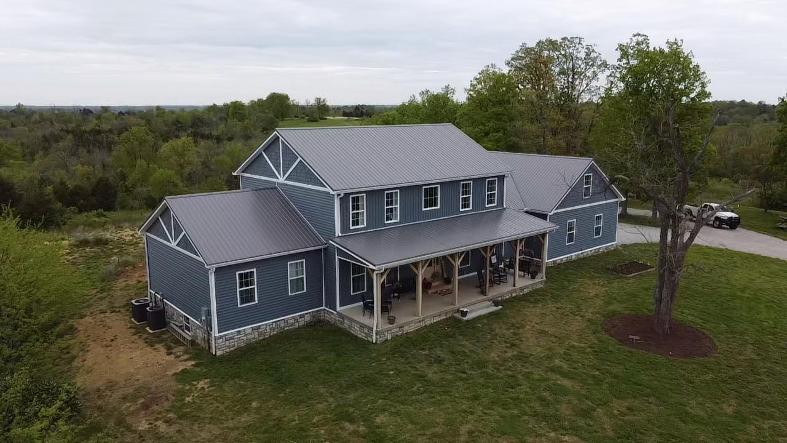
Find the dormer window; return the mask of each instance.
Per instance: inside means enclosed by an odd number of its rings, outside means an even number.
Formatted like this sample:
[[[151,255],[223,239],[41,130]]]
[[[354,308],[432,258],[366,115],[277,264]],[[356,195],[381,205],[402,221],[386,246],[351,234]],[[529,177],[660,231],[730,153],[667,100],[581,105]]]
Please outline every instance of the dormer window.
[[[583,192],[583,198],[586,199],[591,197],[592,193],[592,178],[593,178],[592,174],[589,173],[584,175]]]
[[[432,185],[430,186],[423,186],[422,191],[423,202],[422,209],[425,210],[438,209],[440,205],[440,185]]]

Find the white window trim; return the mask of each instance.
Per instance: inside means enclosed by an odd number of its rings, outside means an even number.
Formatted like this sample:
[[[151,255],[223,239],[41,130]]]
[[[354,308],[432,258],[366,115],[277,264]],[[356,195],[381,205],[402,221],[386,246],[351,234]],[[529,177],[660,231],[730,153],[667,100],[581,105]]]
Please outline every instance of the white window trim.
[[[576,237],[576,219],[571,219],[566,221],[566,245],[570,245],[575,243]],[[568,240],[569,233],[572,233],[573,235],[572,241],[570,243]],[[573,224],[573,229],[569,231],[569,224]]]
[[[350,289],[351,295],[356,295],[361,293],[366,292],[367,288],[367,278],[366,280],[367,271],[365,267],[350,262]],[[358,276],[363,274],[364,279],[363,288],[359,291],[354,291],[353,284],[354,277]],[[355,266],[361,267],[364,271],[360,274],[353,274],[353,267]]]
[[[583,177],[583,199],[586,199],[591,198],[592,194],[593,173],[585,173]],[[586,197],[584,191],[585,187],[590,189],[590,191]],[[590,176],[590,183],[589,185],[585,184],[586,182],[586,178]]]
[[[366,225],[366,193],[360,194],[353,194],[349,196],[349,229],[355,229],[364,228]],[[353,211],[353,197],[361,197],[363,201],[363,210],[357,211]],[[353,225],[353,213],[362,213],[363,217],[362,218],[363,223],[358,225]]]
[[[497,178],[487,178],[485,184],[485,207],[492,207],[497,205],[498,201],[498,185]],[[489,185],[488,187],[490,181],[495,183],[495,188],[493,192],[489,192]],[[494,194],[494,201],[491,205],[489,202],[489,198],[488,198],[490,194]]]
[[[384,223],[388,224],[391,223],[395,223],[399,222],[400,218],[400,194],[398,189],[394,190],[389,190],[384,192]],[[396,197],[396,206],[387,206],[387,195],[390,193],[395,193]],[[387,209],[394,208],[396,209],[396,218],[390,221],[385,219],[387,216]]]
[[[602,236],[603,232],[603,213],[599,213],[601,214],[596,214],[594,217],[594,238],[598,238]],[[597,227],[599,227],[600,228],[599,233],[597,236],[595,233]],[[600,222],[597,226],[596,221],[599,217],[600,218]]]
[[[238,303],[238,307],[243,307],[255,304],[258,302],[257,280],[256,275],[256,268],[249,269],[236,272],[236,294]],[[239,275],[248,272],[252,272],[254,279],[254,286],[241,288],[240,286]],[[254,301],[247,303],[241,303],[240,297],[240,293],[241,289],[247,289],[252,287],[254,290]]]
[[[306,272],[305,259],[300,259],[302,260],[297,260],[288,262],[288,291],[289,295],[295,295],[307,292],[306,291]],[[293,277],[290,271],[291,270],[290,266],[297,263],[303,263],[303,275],[299,276]],[[296,292],[292,292],[290,284],[292,280],[296,280],[298,279],[303,279],[303,290]]]
[[[432,210],[439,209],[440,207],[440,186],[439,184],[437,185],[427,185],[422,187],[422,210]],[[428,208],[424,206],[425,202],[425,190],[428,188],[436,188],[437,190],[437,206],[433,207],[428,207]]]
[[[473,181],[461,181],[460,184],[460,190],[459,203],[460,211],[468,211],[472,210],[473,204]],[[464,184],[470,184],[470,194],[466,197],[469,197],[469,201],[470,205],[466,208],[462,208],[462,200],[464,196],[462,192]]]

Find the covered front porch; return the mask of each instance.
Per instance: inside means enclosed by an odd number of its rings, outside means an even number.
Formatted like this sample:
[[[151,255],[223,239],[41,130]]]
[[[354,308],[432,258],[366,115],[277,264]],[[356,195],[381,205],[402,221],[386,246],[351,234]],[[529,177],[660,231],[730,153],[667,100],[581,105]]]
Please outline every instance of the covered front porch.
[[[462,309],[515,295],[544,285],[547,264],[541,258],[546,256],[548,238],[547,233],[555,228],[552,224],[520,212],[508,210],[497,211],[339,237],[332,241],[339,250],[336,269],[338,317],[352,326],[351,332],[375,342],[380,342],[450,316]],[[359,291],[361,280],[371,282],[370,291]],[[349,281],[349,287],[339,284],[345,280]]]

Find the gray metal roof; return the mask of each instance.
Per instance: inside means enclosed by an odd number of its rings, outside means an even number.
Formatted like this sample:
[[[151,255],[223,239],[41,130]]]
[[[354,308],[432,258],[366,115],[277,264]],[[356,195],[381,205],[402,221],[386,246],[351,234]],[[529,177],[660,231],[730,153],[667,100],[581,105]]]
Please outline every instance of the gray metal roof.
[[[500,159],[512,169],[511,177],[515,186],[515,192],[511,192],[511,187],[507,191],[507,206],[515,208],[525,208],[547,213],[552,211],[560,202],[566,193],[593,161],[593,158],[556,156],[502,152],[494,152],[492,156]]]
[[[166,197],[165,201],[181,224],[205,262],[209,266],[230,262],[280,254],[325,245],[322,240],[288,201],[278,188],[245,190]]]
[[[427,124],[423,125],[405,125],[276,129],[282,137],[334,191],[343,191],[456,179],[475,176],[503,174],[511,170],[496,158],[488,156],[486,149],[451,124]]]
[[[455,252],[546,232],[556,229],[556,225],[520,211],[509,209],[502,209],[425,222],[337,237],[331,241],[356,255],[375,267],[388,267],[411,262],[417,259],[425,259]]]

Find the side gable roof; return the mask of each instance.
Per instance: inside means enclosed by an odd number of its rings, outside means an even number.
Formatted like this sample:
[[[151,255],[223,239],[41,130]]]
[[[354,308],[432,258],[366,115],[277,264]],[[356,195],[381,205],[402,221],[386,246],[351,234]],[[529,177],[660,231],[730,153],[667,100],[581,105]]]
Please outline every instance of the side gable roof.
[[[308,223],[287,200],[278,188],[267,188],[166,197],[162,206],[168,207],[180,223],[208,267],[284,254],[325,246],[324,242]],[[157,218],[155,213],[139,231],[147,231],[151,220]]]
[[[500,158],[513,169],[510,176],[517,192],[508,192],[507,206],[515,208],[520,207],[539,212],[548,213],[553,211],[583,174],[594,162],[592,158],[582,157],[553,156],[549,155],[501,152],[494,152],[492,156]],[[614,192],[621,198],[621,194],[613,187]],[[522,202],[517,201],[518,197]]]
[[[309,128],[280,128],[275,131],[333,191],[360,190],[492,175],[503,175],[511,170],[496,158],[488,156],[486,149],[451,124],[425,124],[419,125],[361,126]],[[240,173],[253,157],[260,154],[258,149],[236,172]]]

